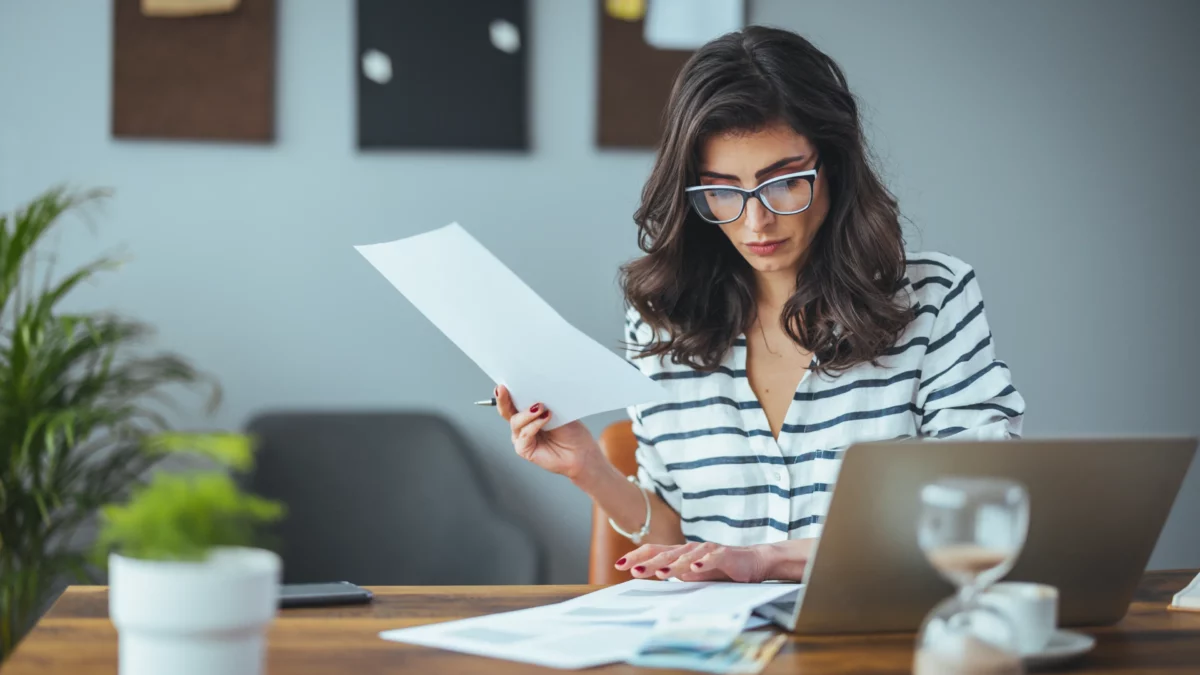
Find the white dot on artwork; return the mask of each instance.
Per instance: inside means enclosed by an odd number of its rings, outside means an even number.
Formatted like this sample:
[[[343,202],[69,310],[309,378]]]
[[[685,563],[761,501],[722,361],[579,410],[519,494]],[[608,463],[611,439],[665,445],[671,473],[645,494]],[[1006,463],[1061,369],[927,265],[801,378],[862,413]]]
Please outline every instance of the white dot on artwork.
[[[497,19],[492,21],[489,27],[490,38],[493,46],[502,51],[509,54],[513,54],[519,51],[521,43],[520,33],[517,27],[512,23],[503,19]]]
[[[391,80],[393,75],[391,59],[387,54],[375,49],[370,49],[363,54],[362,59],[362,67],[364,75],[370,80],[379,84],[386,84]]]

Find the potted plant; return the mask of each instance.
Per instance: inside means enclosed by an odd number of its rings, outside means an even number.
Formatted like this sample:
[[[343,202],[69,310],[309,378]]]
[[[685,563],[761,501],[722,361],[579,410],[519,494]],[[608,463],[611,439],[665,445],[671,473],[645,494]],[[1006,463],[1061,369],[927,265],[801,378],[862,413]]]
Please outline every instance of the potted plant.
[[[110,616],[119,633],[119,658],[121,675],[204,674],[257,675],[263,671],[265,632],[276,613],[281,560],[271,551],[252,547],[258,527],[282,516],[281,505],[243,492],[225,469],[177,475],[159,471],[148,484],[136,489],[127,503],[103,506],[96,553],[108,556]],[[160,434],[146,446],[151,453],[193,451],[234,471],[246,471],[252,464],[252,441],[238,434]]]
[[[59,585],[95,580],[85,538],[99,506],[121,498],[146,475],[162,453],[157,451],[182,439],[159,436],[171,427],[163,413],[173,394],[197,385],[209,390],[208,409],[213,411],[219,400],[219,388],[178,355],[146,352],[144,341],[150,333],[148,326],[111,313],[64,310],[63,303],[77,287],[118,265],[106,257],[56,276],[47,238],[68,212],[85,212],[108,194],[103,191],[74,191],[59,187],[50,190],[9,214],[0,214],[0,662],[5,658],[47,605]]]

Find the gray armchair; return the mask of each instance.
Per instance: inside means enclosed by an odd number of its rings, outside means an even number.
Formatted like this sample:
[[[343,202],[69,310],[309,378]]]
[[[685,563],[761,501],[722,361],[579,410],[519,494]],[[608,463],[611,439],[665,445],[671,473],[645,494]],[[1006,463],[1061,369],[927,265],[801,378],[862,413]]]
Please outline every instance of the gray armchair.
[[[457,429],[441,416],[421,413],[285,412],[261,415],[250,422],[247,431],[258,438],[259,448],[255,470],[249,478],[250,487],[263,496],[285,502],[289,513],[273,532],[284,563],[284,582],[296,583],[344,580],[363,585],[432,585],[529,584],[542,582],[542,549],[531,534],[499,513],[475,456]]]

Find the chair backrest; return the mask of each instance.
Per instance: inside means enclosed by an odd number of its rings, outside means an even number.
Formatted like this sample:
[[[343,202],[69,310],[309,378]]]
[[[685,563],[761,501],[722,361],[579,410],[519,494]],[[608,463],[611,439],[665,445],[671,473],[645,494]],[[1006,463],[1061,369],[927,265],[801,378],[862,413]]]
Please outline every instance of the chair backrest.
[[[619,557],[636,547],[627,539],[616,533],[608,523],[608,517],[600,508],[593,506],[591,550],[589,570],[589,583],[605,585],[619,583],[633,578],[629,573],[616,570],[614,564]],[[633,434],[631,421],[625,420],[611,424],[604,429],[599,438],[599,444],[603,453],[619,472],[626,475],[635,475],[638,467],[635,455],[637,442]]]
[[[431,585],[530,584],[542,582],[542,551],[533,535],[500,514],[472,450],[455,427],[438,415],[406,412],[289,412],[259,415],[247,427],[260,443],[255,470],[249,478],[250,487],[263,496],[284,501],[288,514],[273,533],[284,561],[283,578],[288,583],[347,581],[365,585]]]

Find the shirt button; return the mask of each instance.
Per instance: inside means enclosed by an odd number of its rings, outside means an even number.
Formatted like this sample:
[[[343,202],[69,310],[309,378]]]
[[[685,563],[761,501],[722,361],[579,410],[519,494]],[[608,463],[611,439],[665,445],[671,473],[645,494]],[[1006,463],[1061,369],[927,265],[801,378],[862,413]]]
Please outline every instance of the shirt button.
[[[776,470],[774,473],[774,480],[777,482],[783,480],[783,475],[781,471]]]

